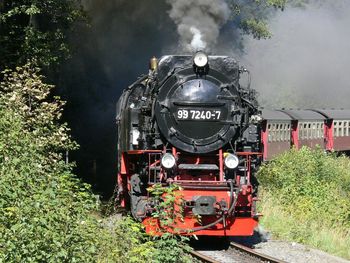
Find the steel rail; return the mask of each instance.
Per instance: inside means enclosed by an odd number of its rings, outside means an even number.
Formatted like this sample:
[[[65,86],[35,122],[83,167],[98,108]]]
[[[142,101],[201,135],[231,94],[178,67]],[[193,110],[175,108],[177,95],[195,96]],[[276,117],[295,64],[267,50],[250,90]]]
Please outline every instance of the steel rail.
[[[208,263],[220,263],[220,262],[215,260],[200,253],[196,251],[193,250],[189,252],[193,257],[201,261],[201,262]]]
[[[250,248],[234,242],[231,242],[229,246],[240,251],[248,254],[261,260],[265,262],[274,263],[285,263],[287,262],[282,260],[263,254],[258,252],[253,249]]]

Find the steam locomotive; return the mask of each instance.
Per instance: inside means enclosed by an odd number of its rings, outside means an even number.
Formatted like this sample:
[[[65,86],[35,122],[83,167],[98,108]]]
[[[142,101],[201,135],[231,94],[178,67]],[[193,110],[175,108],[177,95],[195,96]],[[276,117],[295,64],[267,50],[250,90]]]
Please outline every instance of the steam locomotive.
[[[121,206],[130,210],[134,218],[144,223],[147,232],[156,234],[159,223],[156,218],[151,216],[155,208],[154,198],[148,190],[151,185],[161,184],[165,187],[175,184],[181,187],[179,191],[183,200],[183,220],[175,222],[175,227],[185,233],[210,236],[243,236],[252,235],[257,224],[259,215],[256,210],[257,194],[257,186],[256,173],[262,159],[261,140],[261,113],[258,108],[255,91],[249,87],[241,87],[240,80],[242,74],[248,74],[247,70],[239,66],[233,58],[225,56],[209,56],[203,52],[198,52],[191,56],[170,55],[151,59],[149,73],[140,78],[124,90],[117,104],[118,148],[118,198]]]

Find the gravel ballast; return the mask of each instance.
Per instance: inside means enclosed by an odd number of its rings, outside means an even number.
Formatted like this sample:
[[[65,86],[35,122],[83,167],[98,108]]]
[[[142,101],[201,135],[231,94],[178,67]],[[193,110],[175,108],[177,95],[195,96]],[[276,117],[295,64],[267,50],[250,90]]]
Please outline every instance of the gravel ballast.
[[[329,254],[319,250],[311,248],[307,246],[293,242],[269,240],[269,241],[260,243],[255,245],[253,249],[259,252],[287,262],[294,263],[306,263],[304,262],[313,263],[350,263],[348,260],[338,257]]]

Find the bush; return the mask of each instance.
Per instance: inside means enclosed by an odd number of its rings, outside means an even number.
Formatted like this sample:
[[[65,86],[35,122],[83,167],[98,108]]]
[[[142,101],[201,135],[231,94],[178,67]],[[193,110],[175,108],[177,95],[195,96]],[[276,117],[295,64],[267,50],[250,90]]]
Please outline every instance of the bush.
[[[319,149],[314,150],[304,147],[298,151],[294,149],[277,157],[277,158],[262,167],[259,172],[259,178],[262,188],[262,206],[263,212],[267,215],[263,218],[262,223],[272,228],[271,230],[278,236],[312,245],[345,257],[350,257],[350,255],[344,245],[350,244],[350,161],[347,157],[343,156],[338,157],[334,154],[328,154]],[[339,238],[344,237],[343,247],[335,245],[334,241],[327,240],[318,233],[322,232],[331,234],[336,232]]]
[[[56,98],[50,101],[49,96],[52,86],[44,84],[37,68],[28,64],[22,68],[18,68],[13,72],[7,71],[4,75],[4,80],[1,84],[0,105],[0,239],[0,261],[9,262],[50,262],[69,261],[73,262],[92,261],[96,245],[91,242],[91,225],[95,223],[89,214],[92,209],[96,209],[96,200],[91,193],[88,185],[82,183],[71,174],[71,167],[62,161],[62,152],[76,148],[76,144],[69,139],[67,126],[58,122],[60,117],[63,103]]]
[[[173,262],[183,262],[186,258],[180,243],[175,240],[154,239],[145,235],[141,225],[128,218],[114,222],[108,228],[106,224],[109,219],[103,219],[98,211],[100,202],[92,193],[89,185],[83,183],[72,174],[70,165],[63,161],[64,151],[76,149],[77,145],[70,139],[69,130],[66,125],[59,122],[64,103],[57,98],[52,98],[50,92],[53,87],[44,83],[38,69],[30,63],[13,71],[4,71],[4,80],[0,85],[0,262]],[[170,254],[163,254],[165,247]]]

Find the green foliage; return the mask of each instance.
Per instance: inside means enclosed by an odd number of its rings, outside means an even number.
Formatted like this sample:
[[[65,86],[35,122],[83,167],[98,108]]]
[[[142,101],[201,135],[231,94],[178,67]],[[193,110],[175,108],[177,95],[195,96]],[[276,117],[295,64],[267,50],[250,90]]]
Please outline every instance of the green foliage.
[[[91,261],[94,257],[95,244],[91,242],[92,226],[98,227],[93,218],[89,215],[89,211],[96,208],[96,199],[92,196],[88,185],[82,183],[71,174],[70,167],[62,161],[62,152],[77,147],[67,134],[68,129],[65,125],[58,122],[61,112],[63,103],[57,99],[49,100],[49,93],[52,87],[43,83],[37,68],[28,64],[12,72],[8,71],[4,72],[4,82],[1,83],[0,104],[0,242],[0,262],[50,262],[69,261],[74,262]]]
[[[24,129],[23,132],[32,137],[34,144],[43,152],[48,152],[53,155],[57,155],[58,151],[75,149],[77,146],[70,138],[68,134],[69,130],[66,124],[62,124],[57,121],[61,118],[64,102],[57,97],[50,101],[48,99],[53,86],[44,83],[43,78],[40,74],[39,69],[31,64],[27,64],[13,72],[8,70],[3,72],[4,82],[1,83],[1,107],[5,110],[9,110],[19,117]],[[60,160],[61,156],[56,156],[56,161]]]
[[[250,34],[255,38],[259,39],[262,38],[266,39],[271,37],[271,33],[269,31],[267,23],[264,21],[259,20],[255,19],[248,19],[242,22],[242,28],[245,33]]]
[[[148,190],[154,199],[156,205],[152,217],[157,219],[159,223],[160,227],[159,231],[168,234],[169,230],[175,234],[179,231],[174,227],[177,221],[183,221],[183,198],[180,191],[182,188],[175,184],[171,184],[165,188],[160,184],[156,184],[151,187]]]
[[[273,220],[268,217],[263,219],[263,221],[273,227],[272,231],[276,234],[287,238],[312,245],[332,252],[340,254],[349,258],[349,254],[337,252],[337,250],[330,250],[331,247],[335,248],[334,243],[337,239],[332,240],[333,244],[326,244],[318,235],[319,232],[326,232],[332,229],[330,232],[342,233],[338,238],[342,236],[346,245],[350,242],[350,159],[344,156],[337,157],[336,155],[324,153],[321,149],[312,150],[308,148],[304,147],[298,151],[294,149],[286,153],[279,156],[274,160],[263,166],[259,172],[259,180],[261,184],[263,192],[263,202],[262,206],[267,214],[279,215],[279,217],[285,217],[285,220],[279,220],[278,224],[273,223]]]
[[[174,238],[170,238],[166,236],[158,237],[152,237],[146,234],[140,223],[136,222],[130,217],[125,217],[108,223],[107,224],[108,218],[104,220],[106,225],[110,225],[100,233],[99,248],[99,254],[96,262],[118,262],[123,263],[129,262],[133,263],[144,262],[163,263],[193,262],[193,259],[185,253],[190,248]]]
[[[98,199],[91,193],[90,186],[81,182],[71,172],[71,165],[63,163],[63,153],[67,150],[77,149],[77,145],[73,142],[68,134],[69,130],[66,125],[59,122],[61,116],[63,103],[59,98],[50,96],[53,86],[45,84],[38,68],[29,63],[12,71],[4,71],[4,80],[0,85],[0,262],[146,262],[191,262],[186,255],[183,242],[178,242],[175,237],[164,236],[158,239],[146,235],[141,225],[127,218],[109,223],[110,218],[101,219],[98,212],[99,206]]]
[[[272,37],[272,34],[269,28],[268,23],[270,18],[278,11],[283,11],[286,7],[301,8],[305,8],[311,5],[314,6],[320,6],[325,2],[321,0],[252,0],[226,0],[232,12],[232,19],[235,23],[239,29],[241,29],[244,33],[252,36],[257,39],[266,39]],[[334,5],[340,5],[340,3],[334,3]]]
[[[96,244],[98,244],[99,250],[97,258],[97,262],[121,262],[119,263],[130,262],[135,263],[148,261],[153,263],[154,254],[156,250],[154,243],[145,233],[140,223],[135,222],[131,217],[127,217],[107,222],[109,220],[114,217],[104,219],[105,224],[109,225],[101,231]]]
[[[60,61],[68,58],[70,54],[70,48],[67,41],[68,34],[73,30],[78,21],[86,21],[85,14],[81,5],[80,0],[62,0],[64,1],[50,0],[46,1],[32,0],[20,1],[4,0],[0,7],[0,71],[7,67],[13,67],[19,64],[24,64],[29,58],[36,58],[40,65],[48,66],[53,65],[57,65]]]
[[[227,0],[228,3],[232,12],[232,19],[237,22],[238,27],[243,30],[244,33],[251,35],[255,38],[259,39],[263,39],[270,38],[272,35],[268,27],[268,20],[273,12],[277,10],[284,10],[288,0],[253,0],[249,1],[233,0]]]
[[[157,219],[159,227],[157,231],[163,235],[154,237],[155,246],[157,249],[154,254],[155,258],[155,262],[191,262],[189,258],[186,256],[185,252],[191,249],[186,242],[189,238],[180,234],[185,234],[179,229],[175,227],[178,222],[183,222],[183,206],[184,200],[181,192],[182,188],[175,184],[171,184],[168,186],[163,186],[160,184],[156,184],[151,187],[148,190],[154,199],[156,205],[155,210],[152,215],[153,218]]]

